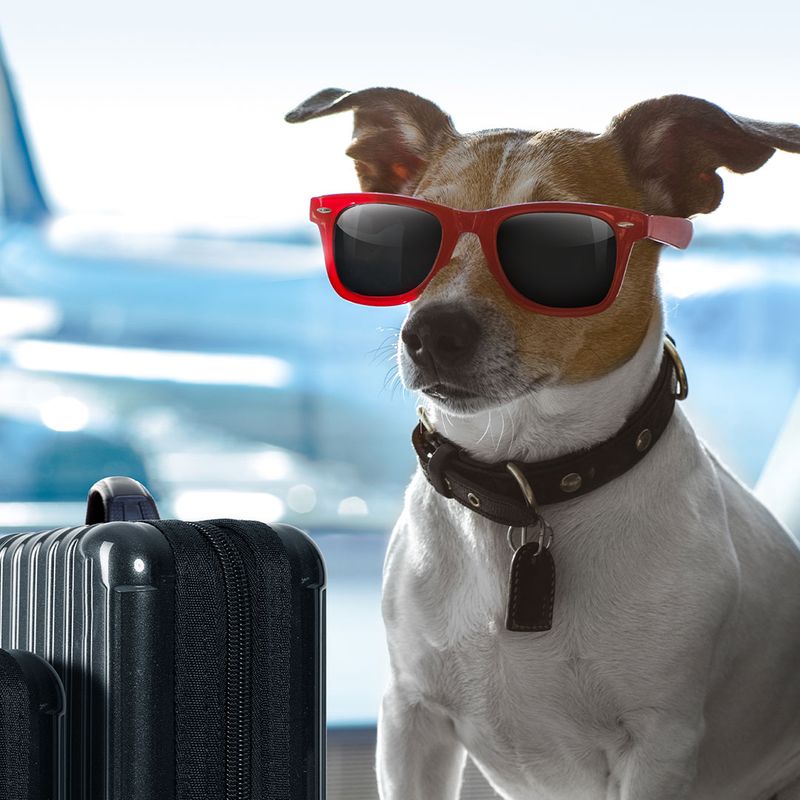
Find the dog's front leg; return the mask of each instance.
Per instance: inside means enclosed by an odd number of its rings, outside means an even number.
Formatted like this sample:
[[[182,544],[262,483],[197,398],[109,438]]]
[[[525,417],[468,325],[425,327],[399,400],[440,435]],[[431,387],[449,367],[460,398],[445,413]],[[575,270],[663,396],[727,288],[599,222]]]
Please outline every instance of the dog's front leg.
[[[612,779],[616,779],[619,789],[618,800],[683,800],[689,797],[696,772],[697,755],[702,732],[702,723],[669,717],[652,708],[626,720],[625,724],[629,737],[629,744],[612,773]]]
[[[391,686],[384,695],[378,726],[377,767],[380,800],[454,800],[458,797],[466,752],[456,737],[452,720],[444,714],[408,697],[395,686]]]

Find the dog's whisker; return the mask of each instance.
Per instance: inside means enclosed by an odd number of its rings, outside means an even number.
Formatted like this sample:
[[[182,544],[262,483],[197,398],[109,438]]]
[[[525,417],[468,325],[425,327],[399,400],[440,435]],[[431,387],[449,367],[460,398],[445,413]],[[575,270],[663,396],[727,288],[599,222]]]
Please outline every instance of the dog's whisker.
[[[396,353],[394,348],[389,347],[382,352],[375,352],[370,362],[374,364],[390,361],[396,361]]]
[[[447,411],[443,411],[443,418],[445,431],[449,425],[452,428],[453,423],[450,415]]]
[[[381,343],[374,348],[366,352],[372,355],[372,363],[382,361],[388,358],[396,356],[397,346],[397,342],[399,335],[399,329],[395,329],[395,331],[384,338]]]
[[[516,439],[515,424],[515,416],[509,409],[509,416],[511,424],[511,438],[510,443],[513,444]]]
[[[501,407],[500,412],[500,416],[501,428],[497,435],[497,439],[495,443],[495,452],[498,451],[502,442],[505,426],[505,420],[503,410]]]
[[[397,365],[398,364],[394,363],[390,364],[387,370],[386,375],[388,376],[392,375],[392,376],[397,373]]]
[[[389,368],[386,373],[383,383],[382,391],[386,390],[393,382],[399,380],[399,374],[398,365],[394,362]]]
[[[383,339],[373,350],[378,350],[390,346],[394,346],[398,338],[398,334],[390,334]]]
[[[501,409],[501,429],[495,449],[495,454],[498,451],[502,442],[505,429],[505,409]]]
[[[480,438],[475,442],[478,444],[488,435],[491,427],[492,417],[492,411],[490,408],[489,413],[489,418],[487,424],[486,429]]]
[[[390,385],[391,387],[391,391],[390,398],[394,399],[399,388],[400,389],[404,398],[406,395],[406,388],[403,384],[399,373],[396,373],[393,377]]]

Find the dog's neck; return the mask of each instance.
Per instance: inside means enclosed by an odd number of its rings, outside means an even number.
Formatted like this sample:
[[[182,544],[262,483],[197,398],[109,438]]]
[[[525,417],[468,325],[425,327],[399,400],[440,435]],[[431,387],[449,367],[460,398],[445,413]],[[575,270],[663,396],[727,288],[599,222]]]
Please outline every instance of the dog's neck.
[[[426,406],[430,418],[438,432],[466,450],[475,458],[488,462],[509,460],[534,461],[552,458],[595,445],[615,434],[645,397],[657,375],[663,352],[664,327],[662,309],[657,302],[648,331],[639,349],[630,360],[607,375],[581,384],[546,387],[500,406],[468,416],[449,414],[427,402]]]

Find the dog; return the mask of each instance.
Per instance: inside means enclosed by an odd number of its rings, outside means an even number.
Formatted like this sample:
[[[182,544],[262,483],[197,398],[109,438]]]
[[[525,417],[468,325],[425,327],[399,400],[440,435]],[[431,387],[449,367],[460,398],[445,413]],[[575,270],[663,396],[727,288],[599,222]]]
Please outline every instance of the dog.
[[[468,753],[499,796],[514,800],[800,800],[800,548],[796,541],[698,439],[678,405],[659,438],[636,464],[598,488],[541,508],[556,569],[552,624],[528,631],[507,630],[508,580],[516,543],[507,541],[508,525],[491,520],[435,488],[422,464],[412,479],[385,558],[383,608],[392,673],[379,716],[377,770],[382,800],[454,800]],[[421,392],[425,429],[479,464],[537,463],[581,452],[613,437],[649,393],[663,362],[665,321],[657,274],[659,243],[637,241],[617,297],[602,313],[579,316],[542,315],[516,304],[487,268],[486,255],[469,230],[458,239],[451,257],[410,306],[397,347],[404,386]],[[400,89],[375,88],[353,93],[331,88],[312,96],[286,117],[291,123],[353,110],[356,128],[349,148],[363,191],[408,195],[455,209],[479,210],[540,201],[595,203],[684,218],[716,209],[723,196],[720,166],[741,174],[758,169],[777,149],[800,153],[800,127],[737,117],[704,100],[676,94],[641,102],[613,118],[606,132],[491,130],[462,135],[436,104]]]

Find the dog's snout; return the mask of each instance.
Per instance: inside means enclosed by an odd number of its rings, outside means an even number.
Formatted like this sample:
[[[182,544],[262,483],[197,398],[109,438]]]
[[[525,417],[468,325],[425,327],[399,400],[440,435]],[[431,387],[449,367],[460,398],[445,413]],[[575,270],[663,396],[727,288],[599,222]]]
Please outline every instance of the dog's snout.
[[[456,366],[466,363],[476,351],[480,336],[480,326],[474,317],[462,309],[438,305],[424,308],[412,315],[404,327],[401,335],[403,343],[414,362],[421,365],[433,363],[440,367]]]

